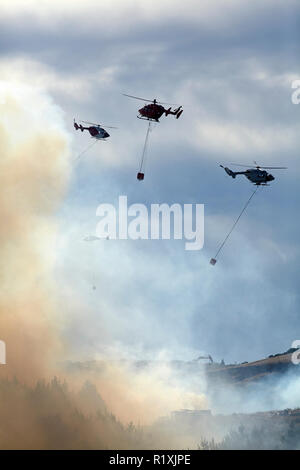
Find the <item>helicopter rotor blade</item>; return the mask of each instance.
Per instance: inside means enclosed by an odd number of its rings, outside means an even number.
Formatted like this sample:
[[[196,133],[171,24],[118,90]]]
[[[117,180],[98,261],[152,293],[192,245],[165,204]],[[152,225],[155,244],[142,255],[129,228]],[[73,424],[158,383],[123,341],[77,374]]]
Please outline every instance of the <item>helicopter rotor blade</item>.
[[[102,124],[89,122],[85,121],[83,121],[81,120],[80,122],[88,124],[95,126],[99,126],[99,127],[103,126],[109,128],[117,129],[117,127],[107,126]]]
[[[161,102],[157,100],[151,100],[138,97],[132,95],[124,94],[124,93],[121,95],[136,99],[143,101],[148,102],[154,103],[154,101],[158,104],[162,104],[174,106],[181,106],[181,105],[174,103]]]
[[[124,96],[125,96],[136,99],[143,101],[152,102],[155,100],[151,100],[138,97],[131,95],[125,94],[121,94]]]
[[[157,102],[157,103],[173,106],[178,106],[182,107],[184,105],[180,105],[177,103],[173,103],[161,102]]]
[[[254,162],[256,166],[256,168],[269,169],[287,169],[287,167],[281,167],[261,166],[255,161]]]
[[[98,123],[94,123],[86,121],[80,120],[80,122],[87,124],[93,125],[96,126],[100,126],[100,124]]]
[[[287,169],[287,167],[277,167],[265,166],[255,165],[255,166],[252,164],[247,165],[243,164],[229,163],[232,165],[243,167],[251,168],[255,168],[260,169],[258,168],[265,169]]]
[[[273,170],[277,170],[288,169],[287,167],[259,167],[259,169],[264,169],[269,170],[269,169]]]
[[[231,162],[230,161],[230,165],[232,165],[236,166],[249,168],[249,167],[253,168],[253,164],[245,165],[247,164],[239,164]]]

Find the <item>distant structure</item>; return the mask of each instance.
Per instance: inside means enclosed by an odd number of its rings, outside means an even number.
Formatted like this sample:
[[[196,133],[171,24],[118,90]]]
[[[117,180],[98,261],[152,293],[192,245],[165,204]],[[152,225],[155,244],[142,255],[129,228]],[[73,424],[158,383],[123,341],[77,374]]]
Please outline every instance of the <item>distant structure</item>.
[[[211,355],[207,355],[209,356],[200,356],[196,359],[194,360],[197,361],[204,359],[207,359],[211,362],[209,363],[213,363],[213,359],[212,359]]]

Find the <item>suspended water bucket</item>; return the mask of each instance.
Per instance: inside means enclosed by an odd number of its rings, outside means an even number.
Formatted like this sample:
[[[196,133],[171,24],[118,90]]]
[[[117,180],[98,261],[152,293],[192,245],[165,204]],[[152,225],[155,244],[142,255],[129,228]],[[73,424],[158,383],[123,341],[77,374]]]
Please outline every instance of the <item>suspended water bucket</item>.
[[[137,175],[137,179],[140,181],[144,180],[144,173],[138,172]]]
[[[216,259],[212,258],[211,257],[210,263],[211,265],[215,265],[217,261]]]

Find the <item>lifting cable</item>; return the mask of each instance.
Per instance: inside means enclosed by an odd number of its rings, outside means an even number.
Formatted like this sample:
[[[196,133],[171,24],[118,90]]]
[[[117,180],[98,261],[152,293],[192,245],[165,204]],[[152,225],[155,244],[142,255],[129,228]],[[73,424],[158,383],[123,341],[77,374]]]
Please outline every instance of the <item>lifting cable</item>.
[[[257,191],[259,187],[259,185],[258,184],[256,188],[250,196],[243,208],[241,212],[227,235],[217,251],[217,252],[214,258],[211,258],[210,263],[210,264],[215,265],[217,261],[217,257],[220,252],[231,234],[238,222],[244,212],[249,204],[252,198],[255,194]]]
[[[79,160],[81,156],[85,154],[88,150],[94,146],[97,141],[96,138],[92,143],[81,152],[74,160],[75,162]]]
[[[147,151],[149,138],[149,135],[152,130],[151,125],[151,121],[149,121],[145,140],[142,155],[141,162],[138,173],[137,178],[142,180],[143,179],[144,179],[145,166],[146,160]]]

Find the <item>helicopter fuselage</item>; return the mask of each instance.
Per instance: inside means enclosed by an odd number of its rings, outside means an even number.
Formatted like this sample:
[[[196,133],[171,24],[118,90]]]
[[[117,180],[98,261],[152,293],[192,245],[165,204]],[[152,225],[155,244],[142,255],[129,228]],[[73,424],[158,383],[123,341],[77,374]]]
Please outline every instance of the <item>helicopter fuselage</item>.
[[[221,165],[224,169],[228,175],[234,178],[238,175],[243,175],[251,182],[256,185],[265,185],[269,182],[275,180],[274,176],[268,173],[264,170],[258,169],[260,168],[247,169],[246,171],[236,172],[233,171],[228,168]]]
[[[92,137],[98,140],[102,140],[110,136],[105,129],[99,126],[92,126],[88,128],[88,130],[91,136]]]
[[[159,122],[159,118],[164,114],[167,116],[170,114],[175,115],[177,120],[181,115],[183,111],[181,106],[180,106],[176,109],[172,110],[171,107],[167,109],[166,109],[161,105],[154,102],[154,103],[147,105],[146,104],[143,108],[139,109],[139,114],[138,118],[143,119],[150,121]]]
[[[249,169],[242,173],[243,174],[244,174],[249,181],[256,185],[266,184],[271,181],[275,179],[273,175],[266,173],[268,172],[264,170],[254,169]]]
[[[94,138],[97,140],[103,140],[108,137],[110,136],[106,130],[99,125],[95,125],[87,127],[82,126],[81,123],[79,126],[74,120],[74,127],[76,130],[80,129],[82,133],[84,130],[88,130],[92,138]]]
[[[140,118],[143,119],[159,122],[159,119],[163,114],[166,111],[164,107],[160,105],[153,103],[152,104],[146,105],[143,108],[139,109]]]

